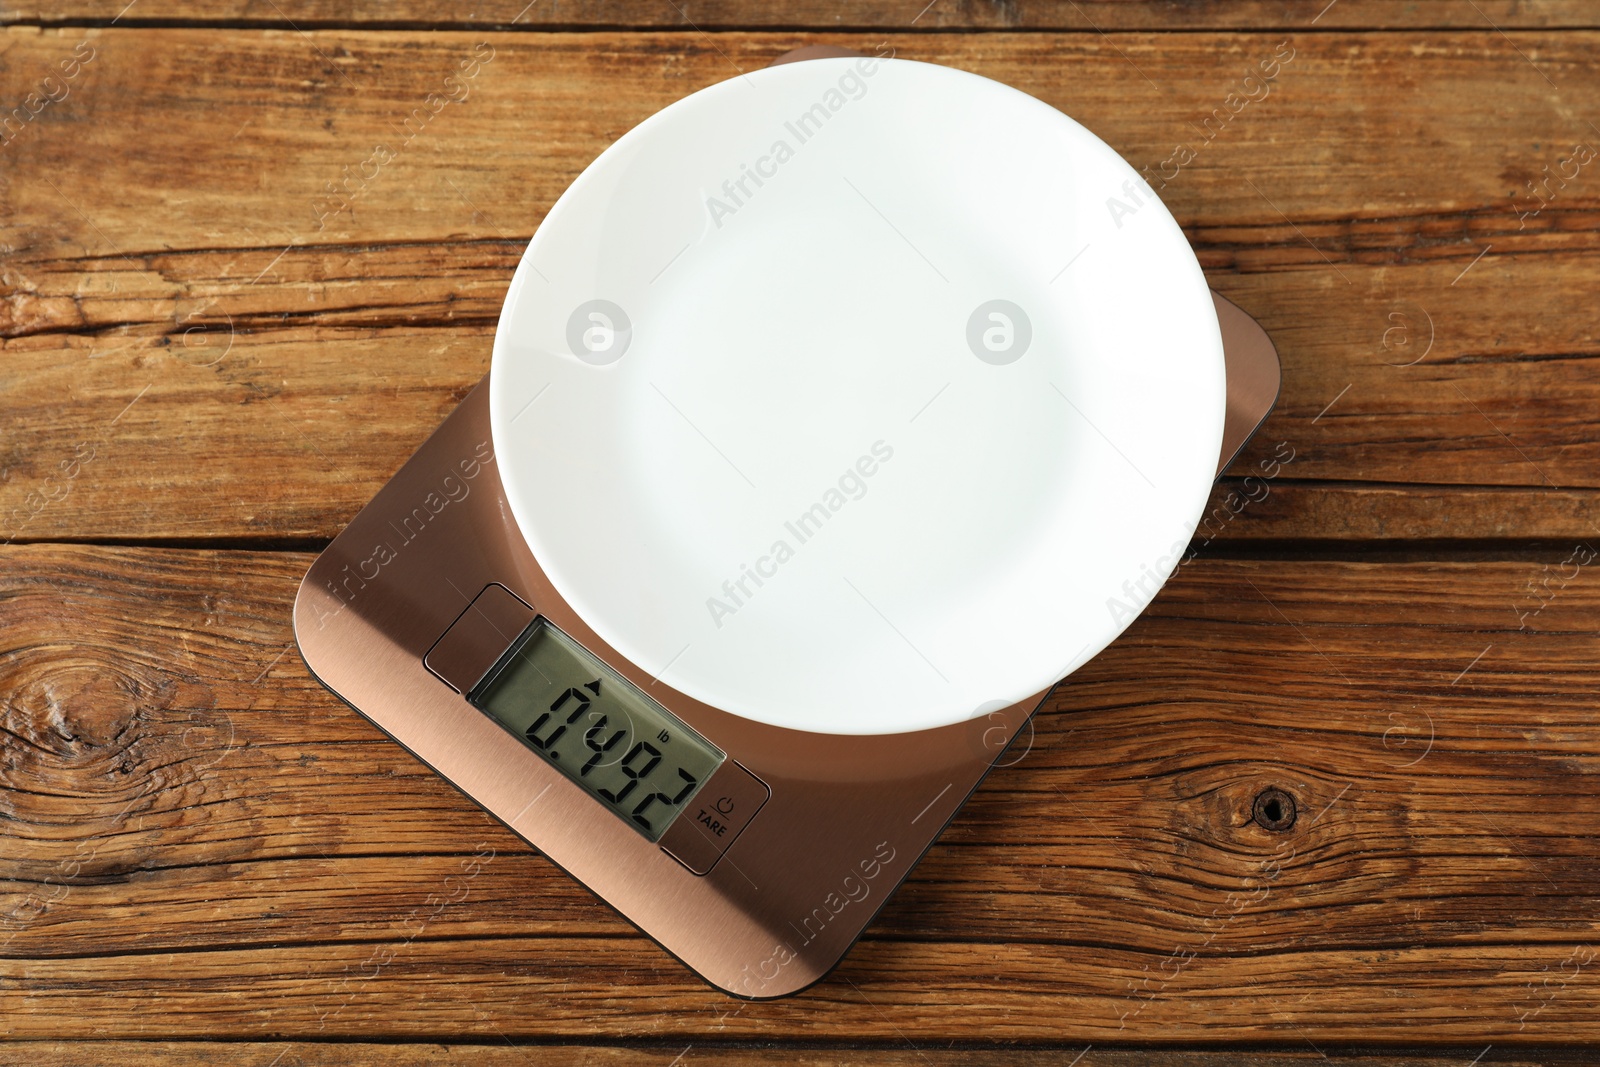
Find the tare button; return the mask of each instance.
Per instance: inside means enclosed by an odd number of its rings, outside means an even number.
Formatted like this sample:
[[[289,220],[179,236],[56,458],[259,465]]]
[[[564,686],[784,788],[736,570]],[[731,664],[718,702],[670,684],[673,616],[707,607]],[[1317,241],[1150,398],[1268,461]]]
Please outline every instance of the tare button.
[[[770,797],[767,785],[729,758],[719,768],[682,811],[660,841],[661,847],[697,875],[707,874]]]

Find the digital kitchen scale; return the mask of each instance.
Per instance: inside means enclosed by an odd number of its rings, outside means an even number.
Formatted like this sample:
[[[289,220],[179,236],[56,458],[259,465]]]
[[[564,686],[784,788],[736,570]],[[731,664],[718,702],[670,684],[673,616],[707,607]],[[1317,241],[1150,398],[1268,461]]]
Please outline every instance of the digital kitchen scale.
[[[295,600],[295,635],[309,668],[329,688],[719,989],[750,999],[789,995],[818,980],[839,961],[1059,680],[1110,642],[1153,596],[1186,549],[1214,480],[1269,411],[1278,390],[1278,358],[1263,330],[1233,304],[1211,294],[1182,232],[1130,166],[1085,129],[1030,96],[974,75],[926,64],[811,48],[672,104],[607,148],[550,210],[515,274],[498,327],[491,373],[314,562]]]

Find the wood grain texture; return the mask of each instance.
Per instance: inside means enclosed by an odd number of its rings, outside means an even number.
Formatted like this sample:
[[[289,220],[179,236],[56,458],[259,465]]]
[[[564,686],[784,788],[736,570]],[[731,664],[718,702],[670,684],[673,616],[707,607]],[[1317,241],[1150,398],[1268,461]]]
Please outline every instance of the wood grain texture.
[[[874,1042],[1102,1042],[1157,1030],[1170,1040],[1593,1041],[1600,1033],[1593,944],[1600,889],[1590,856],[1600,810],[1589,784],[1600,763],[1592,697],[1600,677],[1600,590],[1590,566],[1199,561],[1185,567],[1127,634],[1051,697],[1034,733],[983,786],[834,976],[791,1001],[743,1005],[712,991],[321,688],[289,647],[288,609],[307,554],[14,545],[0,553],[0,691],[5,692],[0,1020],[12,1038],[59,1037],[63,1018],[100,1037],[196,1036],[420,1039],[446,1031],[475,1038],[748,1040],[798,1031],[825,1013],[831,1032]],[[1251,820],[1254,797],[1268,786],[1288,791],[1301,812],[1292,830],[1272,834]]]
[[[694,1043],[652,1047],[610,1047],[602,1045],[413,1044],[283,1041],[253,1043],[88,1041],[69,1044],[30,1042],[0,1048],[0,1065],[7,1067],[98,1067],[109,1062],[131,1067],[161,1064],[176,1067],[209,1067],[222,1062],[264,1067],[437,1067],[468,1062],[484,1067],[630,1067],[839,1067],[867,1063],[889,1067],[1313,1067],[1330,1061],[1308,1046],[1296,1051],[1214,1051],[1067,1047],[1056,1049],[930,1049],[907,1047],[906,1043],[862,1049],[783,1048],[766,1045],[741,1049]],[[1456,1054],[1327,1050],[1339,1067],[1460,1067],[1482,1049],[1462,1049]],[[1518,1067],[1585,1062],[1562,1052],[1496,1051],[1494,1067]]]
[[[1401,28],[1594,28],[1600,22],[1591,6],[1578,0],[1478,0],[1474,5],[1444,0],[1245,0],[1230,3],[1223,0],[1016,0],[1006,3],[977,3],[966,0],[887,2],[880,0],[808,0],[773,6],[725,1],[662,3],[651,0],[589,0],[583,3],[507,0],[448,5],[401,0],[357,4],[347,0],[279,0],[268,6],[249,0],[139,0],[136,7],[123,0],[84,0],[47,4],[34,0],[10,0],[0,11],[0,23],[39,24],[88,23],[124,25],[157,22],[310,28],[361,25],[395,25],[425,28],[698,27],[704,29],[768,27],[810,27],[820,29],[1018,30],[1257,29],[1274,27],[1340,29]]]
[[[284,246],[438,241],[464,234],[525,238],[571,179],[611,141],[657,110],[695,90],[765,64],[805,40],[796,33],[400,33],[11,28],[5,32],[7,99],[18,102],[81,42],[94,51],[63,99],[44,108],[7,142],[4,242],[12,256],[114,257],[190,249],[255,249],[268,253],[237,264],[237,283],[251,282]],[[1183,142],[1196,154],[1160,191],[1180,221],[1241,245],[1250,237],[1296,264],[1327,264],[1293,227],[1340,256],[1387,264],[1400,258],[1449,259],[1458,273],[1495,235],[1516,241],[1502,252],[1592,247],[1600,195],[1584,170],[1538,216],[1520,217],[1533,200],[1524,186],[1596,133],[1582,107],[1600,88],[1594,57],[1600,33],[1572,31],[1507,38],[1487,29],[1429,34],[1227,33],[837,35],[836,43],[954,66],[1010,83],[1069,113],[1153,175]],[[1286,42],[1287,59],[1266,94],[1225,119],[1213,112]],[[459,99],[408,130],[403,123],[481,45],[493,53],[454,92]],[[360,171],[380,143],[396,158]],[[342,202],[327,192],[329,182],[346,189]],[[1492,89],[1496,107],[1477,107]]]
[[[493,325],[514,263],[549,203],[610,140],[673,98],[775,56],[800,39],[793,34],[452,34],[9,29],[2,84],[16,98],[77,48],[93,49],[69,89],[0,148],[0,418],[16,430],[0,448],[0,538],[290,541],[331,537],[486,370]],[[1222,540],[1582,539],[1595,533],[1591,495],[1600,485],[1593,292],[1600,284],[1600,185],[1584,170],[1533,216],[1527,185],[1598,134],[1571,107],[1600,91],[1599,33],[1550,33],[1516,45],[1492,31],[1430,34],[1300,34],[1272,92],[1219,128],[1202,126],[1249,66],[1284,41],[1282,34],[922,35],[893,39],[895,48],[1007,80],[1067,109],[1156,176],[1181,142],[1199,155],[1162,189],[1217,287],[1264,321],[1284,356],[1285,391],[1257,446],[1233,467],[1235,491],[1282,442],[1297,458],[1218,530]],[[411,131],[399,123],[480,45],[493,49],[463,100]],[[376,145],[393,143],[397,157],[368,182],[357,173]],[[95,458],[64,485],[60,465],[90,450]],[[1493,85],[1498,107],[1475,106]]]
[[[0,48],[0,1030],[0,1064],[691,1064],[1210,1065],[1583,1063],[1600,1039],[1595,689],[1600,671],[1600,469],[1595,292],[1600,291],[1600,162],[1552,181],[1578,144],[1600,147],[1600,18],[1578,0],[1260,0],[738,4],[249,0],[2,0]],[[946,63],[1012,83],[1075,116],[1153,178],[1217,288],[1262,320],[1282,351],[1285,389],[1267,426],[1219,485],[1186,565],[1124,637],[1064,685],[834,974],[796,999],[748,1005],[717,994],[314,682],[292,647],[288,607],[314,548],[336,533],[487,370],[492,331],[511,271],[550,203],[616,137],[674,99],[815,40]],[[1224,112],[1251,68],[1286,44],[1294,50],[1266,97]],[[416,111],[470,55],[480,62],[463,98],[430,116]],[[1269,832],[1251,814],[1269,787],[1294,799],[1295,825]]]

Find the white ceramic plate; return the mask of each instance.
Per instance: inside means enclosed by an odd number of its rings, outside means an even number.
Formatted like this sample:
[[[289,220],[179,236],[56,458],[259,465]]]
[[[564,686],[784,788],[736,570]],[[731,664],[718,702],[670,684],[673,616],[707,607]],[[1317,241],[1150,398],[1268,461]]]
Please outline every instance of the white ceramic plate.
[[[537,231],[512,282],[496,334],[491,379],[492,432],[505,489],[519,527],[557,589],[606,642],[662,681],[703,702],[766,724],[837,734],[896,733],[956,723],[1039,692],[1100,651],[1147,604],[1186,546],[1208,495],[1220,449],[1225,386],[1220,333],[1204,277],[1180,229],[1127,163],[1087,130],[1045,104],[1001,84],[950,68],[898,60],[820,59],[734,77],[671,105],[619,139],[572,184]]]

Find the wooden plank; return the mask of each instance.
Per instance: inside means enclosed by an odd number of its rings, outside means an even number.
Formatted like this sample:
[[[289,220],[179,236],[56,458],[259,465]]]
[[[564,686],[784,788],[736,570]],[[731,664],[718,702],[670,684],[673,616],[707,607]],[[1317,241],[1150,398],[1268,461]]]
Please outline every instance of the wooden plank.
[[[493,278],[456,274],[432,293],[400,276],[423,254],[409,248],[388,262],[378,255],[344,302],[276,327],[255,293],[117,295],[114,307],[73,297],[83,314],[147,325],[106,332],[33,332],[8,341],[0,371],[0,418],[14,433],[0,460],[0,540],[168,538],[180,540],[328,538],[343,527],[487,370],[493,319],[511,266],[506,254]],[[1600,259],[1539,257],[1480,267],[1487,281],[1528,295],[1508,305],[1488,303],[1430,266],[1343,268],[1365,286],[1355,293],[1315,270],[1213,276],[1213,283],[1259,316],[1280,345],[1285,380],[1278,407],[1217,493],[1197,537],[1202,544],[1248,539],[1394,540],[1585,539],[1597,536],[1600,442],[1594,430],[1600,383],[1591,372],[1594,318],[1581,306],[1600,285]],[[1409,367],[1384,348],[1384,331],[1413,321],[1426,332],[1426,315],[1438,325],[1427,357]],[[175,328],[172,309],[191,299],[215,300],[215,307]],[[306,256],[273,269],[322,273],[324,257]],[[40,302],[77,280],[39,274]],[[209,282],[187,291],[213,293]]]
[[[782,35],[730,33],[709,40],[662,33],[494,35],[466,100],[445,111],[333,217],[326,191],[485,38],[469,34],[56,31],[9,30],[0,85],[18,97],[87,38],[94,50],[63,97],[9,139],[0,184],[0,419],[15,431],[0,454],[0,539],[326,539],[365,501],[486,369],[489,336],[512,266],[546,206],[607,141],[661,105],[732,70],[769,59],[793,42]],[[1286,384],[1279,408],[1227,488],[1262,495],[1246,478],[1280,445],[1296,455],[1273,489],[1224,525],[1222,539],[1588,538],[1600,460],[1593,434],[1595,329],[1588,296],[1600,285],[1600,189],[1583,172],[1535,217],[1525,188],[1586,133],[1564,102],[1600,87],[1596,34],[1545,35],[1519,53],[1495,33],[1455,33],[1419,42],[1404,35],[1302,34],[1273,94],[1224,128],[1162,192],[1187,227],[1214,285],[1261,318],[1283,350]],[[1116,38],[921,35],[898,42],[907,52],[993,74],[1069,108],[1142,166],[1160,164],[1229,91],[1216,64],[1272,52],[1273,35],[1122,35]],[[1473,148],[1441,181],[1440,153]],[[162,86],[205,83],[205,101]],[[1124,57],[1162,74],[1159,93]],[[1492,83],[1499,107],[1472,104]]]
[[[255,249],[235,280],[247,284],[287,245],[436,241],[464,234],[525,236],[572,178],[610,141],[671,101],[774,59],[799,40],[793,33],[551,33],[246,32],[7,29],[3,99],[24,101],[74,48],[92,49],[61,101],[45,105],[4,144],[9,166],[0,236],[9,258],[130,256],[126,270],[143,271],[137,257],[170,249]],[[1155,179],[1180,222],[1197,227],[1260,227],[1272,246],[1296,246],[1295,224],[1318,241],[1353,242],[1380,261],[1417,248],[1465,266],[1494,235],[1591,243],[1600,196],[1587,163],[1563,187],[1539,185],[1550,205],[1539,215],[1524,183],[1557,173],[1575,145],[1600,136],[1573,109],[1600,93],[1597,32],[1534,33],[1514,42],[1488,29],[1429,34],[1227,33],[840,35],[840,43],[971,70],[1016,86],[1073,115]],[[1243,78],[1263,65],[1277,73],[1253,103],[1241,101]],[[431,92],[458,100],[404,126]],[[1195,157],[1180,165],[1173,152],[1190,145]],[[205,94],[168,90],[200,84]],[[1326,239],[1306,223],[1328,224]]]
[[[1184,567],[1130,632],[1053,695],[1031,741],[985,784],[835,975],[792,1002],[741,1005],[712,992],[320,688],[290,649],[289,606],[307,554],[17,545],[0,551],[0,691],[6,694],[0,800],[0,1014],[11,1037],[425,1038],[445,1031],[477,1040],[763,1040],[775,1032],[919,1045],[970,1039],[975,1017],[986,1040],[1059,1043],[1122,1040],[1594,1041],[1600,1033],[1593,918],[1600,894],[1589,853],[1600,819],[1589,781],[1600,765],[1592,708],[1600,640],[1600,592],[1590,563],[1379,564],[1201,559]],[[1290,831],[1268,832],[1251,818],[1255,796],[1272,786],[1293,796],[1300,814]]]
[[[1177,4],[1156,0],[1053,0],[997,4],[801,0],[797,3],[753,5],[720,0],[672,5],[636,0],[597,0],[575,5],[502,0],[451,7],[412,0],[395,0],[357,5],[341,0],[282,0],[266,8],[249,0],[209,0],[203,4],[173,0],[139,0],[137,8],[123,0],[80,0],[52,5],[14,0],[0,14],[0,22],[41,24],[170,22],[303,28],[362,25],[399,25],[434,28],[697,27],[704,29],[807,26],[831,30],[875,28],[892,30],[1029,29],[1091,30],[1320,28],[1329,29],[1483,27],[1520,28],[1595,27],[1594,10],[1579,0],[1480,0],[1473,6],[1447,0],[1360,0],[1281,2],[1277,0],[1208,1]]]
[[[1482,1045],[1517,1042],[1519,1003],[1538,1004],[1539,982],[1573,972],[1573,947],[1548,945],[1542,960],[1508,964],[1503,950],[1294,951],[1217,968],[1195,966],[1185,973],[1186,999],[1157,999],[1124,1029],[1134,1008],[1125,992],[1148,978],[1149,957],[1096,947],[868,942],[858,945],[830,981],[787,1001],[741,1004],[710,992],[673,963],[615,953],[612,941],[561,939],[548,942],[476,940],[227,949],[192,954],[0,963],[7,988],[0,996],[18,1037],[57,1036],[62,1029],[123,1039],[228,1031],[257,1041],[316,1032],[338,1040],[425,1040],[434,1033],[486,1043],[550,1034],[561,1040],[766,1040],[771,1033],[828,1032],[857,1043],[906,1042],[911,1048],[973,1037],[996,1043],[1144,1041],[1326,1043],[1335,1032],[1349,1040]],[[1587,984],[1570,980],[1529,1026],[1540,1036],[1592,1041],[1596,997]]]
[[[1251,543],[1321,541],[1324,551],[1337,553],[1343,545],[1401,550],[1418,541],[1417,551],[1467,551],[1486,542],[1543,542],[1568,547],[1597,542],[1596,516],[1600,516],[1600,491],[1529,488],[1297,481],[1286,477],[1266,483],[1258,473],[1226,476],[1214,490],[1190,548],[1201,554],[1223,550],[1248,551]],[[1233,470],[1251,470],[1248,454]]]
[[[126,1041],[39,1042],[0,1049],[0,1064],[33,1067],[83,1067],[111,1063],[132,1067],[209,1067],[222,1062],[274,1067],[419,1067],[458,1066],[465,1058],[483,1067],[672,1067],[676,1062],[688,1067],[841,1067],[868,1062],[885,1067],[1067,1067],[1085,1046],[1044,1049],[923,1048],[907,1042],[861,1049],[787,1048],[764,1042],[759,1048],[730,1048],[707,1044],[620,1047],[600,1045],[388,1044],[341,1042],[276,1041],[255,1043]],[[1092,1056],[1078,1061],[1085,1067],[1307,1067],[1325,1061],[1309,1047],[1293,1051],[1136,1050],[1095,1047]],[[1481,1048],[1457,1054],[1337,1053],[1340,1067],[1459,1067]],[[1496,1051],[1494,1067],[1528,1067],[1579,1060],[1557,1055]]]

